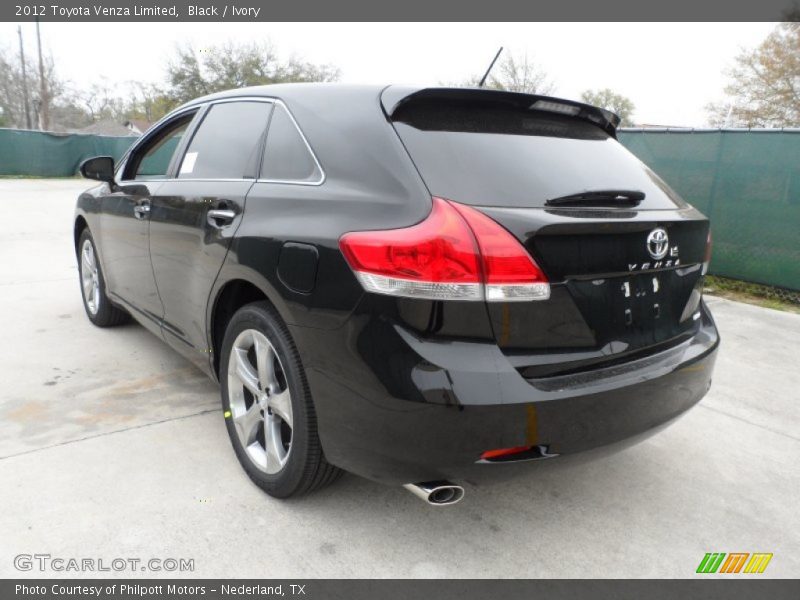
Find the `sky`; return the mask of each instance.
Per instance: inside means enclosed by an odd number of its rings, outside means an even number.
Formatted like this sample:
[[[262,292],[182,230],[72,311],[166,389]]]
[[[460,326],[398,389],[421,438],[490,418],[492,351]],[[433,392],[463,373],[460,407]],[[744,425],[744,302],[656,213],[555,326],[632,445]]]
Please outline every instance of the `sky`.
[[[271,41],[281,56],[295,55],[311,62],[335,64],[341,71],[342,83],[398,83],[431,85],[464,80],[483,73],[501,45],[518,57],[526,54],[547,72],[556,85],[554,95],[577,100],[585,89],[609,88],[630,98],[635,103],[634,122],[650,124],[701,127],[707,124],[706,104],[723,99],[722,91],[727,79],[724,72],[741,49],[756,47],[775,26],[767,23],[304,23],[42,23],[43,48],[52,52],[60,76],[79,89],[103,76],[112,83],[136,80],[163,83],[165,61],[177,44],[192,43],[197,49],[230,41]],[[0,45],[16,49],[16,24],[0,23]],[[35,31],[33,23],[22,24],[28,60],[35,57]]]

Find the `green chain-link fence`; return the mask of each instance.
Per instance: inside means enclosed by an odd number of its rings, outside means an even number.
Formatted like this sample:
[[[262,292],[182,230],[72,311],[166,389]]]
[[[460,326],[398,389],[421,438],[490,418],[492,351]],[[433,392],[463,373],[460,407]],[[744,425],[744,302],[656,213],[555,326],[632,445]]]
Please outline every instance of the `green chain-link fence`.
[[[109,155],[118,160],[136,138],[75,134],[58,134],[47,132],[7,129],[0,129],[0,175],[54,177],[71,176],[75,175],[81,162],[87,158],[100,155]]]
[[[786,288],[787,299],[797,299],[800,288],[800,130],[624,130],[619,132],[620,141],[658,174],[685,199],[711,218],[714,247],[710,272],[725,277]]]
[[[619,131],[619,139],[625,146],[666,180],[679,194],[711,218],[714,244],[711,272],[718,275],[782,288],[796,302],[800,288],[800,131],[780,130],[627,130]],[[74,176],[82,159],[97,155],[109,155],[119,158],[135,138],[88,135],[63,135],[41,132],[0,129],[0,175]]]

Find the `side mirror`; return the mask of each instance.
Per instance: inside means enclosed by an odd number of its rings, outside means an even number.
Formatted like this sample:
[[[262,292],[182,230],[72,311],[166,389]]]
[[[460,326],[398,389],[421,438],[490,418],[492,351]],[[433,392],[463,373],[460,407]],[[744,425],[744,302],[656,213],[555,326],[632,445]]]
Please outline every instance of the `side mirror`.
[[[79,171],[83,177],[108,183],[113,185],[114,179],[114,159],[109,156],[100,156],[87,159],[80,164]]]

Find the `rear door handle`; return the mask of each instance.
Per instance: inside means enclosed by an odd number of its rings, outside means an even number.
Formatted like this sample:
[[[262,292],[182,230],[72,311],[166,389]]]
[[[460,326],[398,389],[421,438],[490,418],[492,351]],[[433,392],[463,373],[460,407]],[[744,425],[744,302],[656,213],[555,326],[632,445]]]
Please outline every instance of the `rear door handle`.
[[[237,214],[233,210],[221,209],[213,209],[208,211],[207,216],[207,222],[213,227],[220,228],[230,224]]]

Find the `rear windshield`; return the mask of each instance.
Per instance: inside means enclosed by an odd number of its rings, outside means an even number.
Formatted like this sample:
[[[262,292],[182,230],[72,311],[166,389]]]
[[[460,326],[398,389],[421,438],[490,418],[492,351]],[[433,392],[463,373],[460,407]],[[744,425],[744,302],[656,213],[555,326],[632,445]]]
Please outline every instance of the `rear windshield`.
[[[515,207],[544,207],[546,200],[588,191],[630,190],[643,192],[646,196],[637,208],[671,208],[686,206],[659,178],[604,130],[582,119],[538,111],[481,104],[459,105],[420,101],[400,107],[393,116],[394,126],[432,194],[472,205]]]

